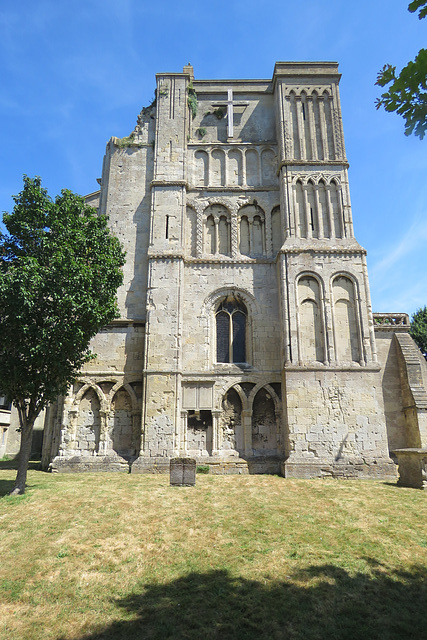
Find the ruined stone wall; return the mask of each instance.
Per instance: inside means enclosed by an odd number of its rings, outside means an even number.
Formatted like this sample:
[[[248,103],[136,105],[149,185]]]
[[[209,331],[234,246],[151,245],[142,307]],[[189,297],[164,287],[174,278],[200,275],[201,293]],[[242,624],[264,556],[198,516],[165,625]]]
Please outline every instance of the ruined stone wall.
[[[121,149],[119,139],[113,137],[108,144],[105,158],[104,158],[100,212],[109,216],[109,227],[121,242],[126,253],[126,263],[123,269],[124,281],[118,292],[118,301],[121,319],[145,320],[146,295],[148,262],[147,255],[149,240],[149,231],[151,198],[149,186],[153,176],[153,149],[150,143],[138,143]]]

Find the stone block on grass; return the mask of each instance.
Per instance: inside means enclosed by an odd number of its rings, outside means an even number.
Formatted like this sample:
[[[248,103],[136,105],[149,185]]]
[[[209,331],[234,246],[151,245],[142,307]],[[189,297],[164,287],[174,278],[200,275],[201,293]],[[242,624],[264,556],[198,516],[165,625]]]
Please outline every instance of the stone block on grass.
[[[174,458],[170,460],[170,486],[194,486],[196,481],[196,460],[191,458]]]

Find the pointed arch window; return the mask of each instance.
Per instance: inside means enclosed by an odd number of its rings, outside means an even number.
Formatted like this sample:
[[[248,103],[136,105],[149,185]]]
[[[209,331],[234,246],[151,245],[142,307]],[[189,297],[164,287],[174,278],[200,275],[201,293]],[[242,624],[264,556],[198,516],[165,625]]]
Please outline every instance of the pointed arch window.
[[[247,317],[247,310],[244,304],[232,296],[221,302],[216,312],[216,332],[217,362],[222,363],[242,363],[246,362],[246,339]]]

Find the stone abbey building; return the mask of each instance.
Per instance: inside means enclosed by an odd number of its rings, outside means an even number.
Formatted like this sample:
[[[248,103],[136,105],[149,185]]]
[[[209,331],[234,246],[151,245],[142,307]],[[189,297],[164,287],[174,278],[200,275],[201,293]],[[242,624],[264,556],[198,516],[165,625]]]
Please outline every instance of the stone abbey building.
[[[99,190],[86,199],[103,213],[128,252],[123,284],[119,292],[120,319],[103,329],[92,343],[98,359],[89,362],[67,396],[46,412],[44,429],[43,465],[58,471],[87,470],[121,470],[142,473],[168,470],[170,457],[191,456],[217,473],[281,473],[290,477],[308,477],[328,474],[363,477],[396,475],[391,453],[395,448],[427,446],[426,362],[408,334],[409,324],[406,314],[372,314],[365,251],[354,238],[338,85],[340,78],[336,62],[277,62],[271,80],[196,80],[190,64],[180,73],[158,73],[155,103],[142,110],[130,137],[108,141]]]

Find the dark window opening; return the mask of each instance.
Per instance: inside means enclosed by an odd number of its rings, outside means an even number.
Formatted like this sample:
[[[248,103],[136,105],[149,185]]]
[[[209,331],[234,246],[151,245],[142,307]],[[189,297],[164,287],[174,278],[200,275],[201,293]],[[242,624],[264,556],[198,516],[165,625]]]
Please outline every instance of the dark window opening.
[[[247,313],[245,305],[240,301],[233,297],[229,297],[220,304],[216,314],[217,357],[217,362],[226,363],[242,363],[246,362],[246,331]]]

